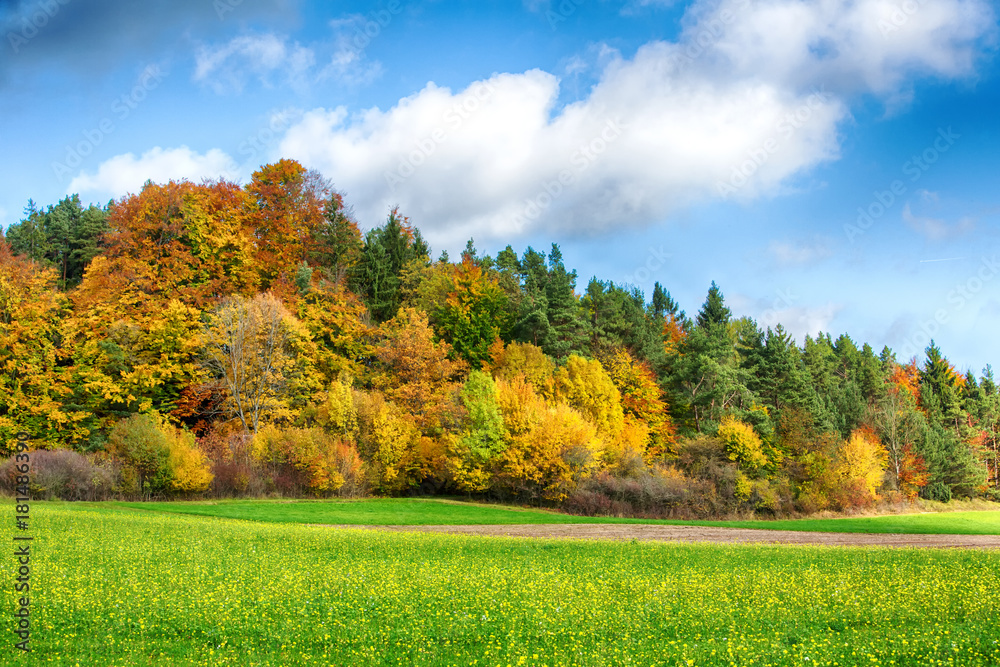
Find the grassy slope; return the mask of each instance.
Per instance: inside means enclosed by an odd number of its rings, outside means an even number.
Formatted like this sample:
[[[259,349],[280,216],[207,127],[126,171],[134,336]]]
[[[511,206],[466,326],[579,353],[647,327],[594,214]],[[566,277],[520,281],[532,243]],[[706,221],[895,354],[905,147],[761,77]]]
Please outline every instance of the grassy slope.
[[[808,519],[777,521],[742,521],[708,522],[654,521],[598,517],[579,517],[548,511],[430,499],[373,499],[354,501],[243,501],[144,503],[114,503],[118,506],[137,509],[280,523],[346,524],[351,525],[444,525],[476,524],[485,525],[586,523],[662,523],[678,525],[698,525],[783,530],[860,533],[927,533],[1000,535],[1000,511],[953,512],[832,519]]]
[[[32,531],[38,551],[32,574],[33,664],[222,666],[231,665],[526,665],[615,667],[629,665],[849,665],[1000,664],[996,630],[1000,623],[1000,551],[606,543],[332,530],[289,524],[224,521],[100,505],[37,503],[32,505]],[[0,663],[14,662],[12,645],[0,647]],[[11,544],[12,522],[1,523],[0,539]]]

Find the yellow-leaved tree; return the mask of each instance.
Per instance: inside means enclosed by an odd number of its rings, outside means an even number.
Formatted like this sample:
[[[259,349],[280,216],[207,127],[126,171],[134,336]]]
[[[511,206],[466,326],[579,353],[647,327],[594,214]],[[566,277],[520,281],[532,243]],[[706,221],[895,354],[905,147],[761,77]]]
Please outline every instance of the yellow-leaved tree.
[[[600,358],[602,363],[621,395],[622,406],[626,414],[643,423],[646,428],[646,438],[640,450],[651,458],[676,454],[676,444],[675,429],[668,411],[663,392],[659,386],[655,375],[646,362],[639,362],[630,355],[627,350],[620,348]],[[633,438],[639,432],[634,424],[629,430]]]
[[[882,484],[888,463],[887,453],[876,435],[866,427],[855,430],[839,447],[833,468],[833,472],[838,481],[839,502],[843,506],[865,506],[874,503],[878,498],[878,490]]]
[[[767,458],[764,452],[761,439],[750,425],[743,422],[728,414],[720,423],[717,436],[725,445],[729,459],[737,462],[740,467],[748,471],[756,471],[767,464]]]
[[[587,476],[599,466],[605,445],[595,426],[577,410],[562,402],[549,405],[522,376],[508,380],[497,380],[497,401],[509,438],[507,447],[497,458],[492,486],[503,493],[524,497],[561,501],[574,489],[579,480]]]
[[[42,268],[25,256],[15,256],[7,243],[0,239],[0,451],[12,452],[17,432],[24,430],[36,441],[50,446],[83,438],[88,431],[79,424],[85,414],[64,412],[62,398],[68,391],[64,369],[59,367],[64,353],[61,349],[60,319],[66,310],[66,301],[55,288],[57,276],[54,270]]]
[[[206,364],[223,389],[229,413],[238,420],[246,432],[256,433],[263,424],[293,417],[321,387],[321,377],[315,372],[307,353],[310,341],[309,332],[283,305],[280,299],[268,292],[249,299],[236,294],[224,299],[209,317],[209,322],[202,335]]]
[[[172,490],[185,494],[200,493],[207,491],[214,477],[210,468],[210,463],[206,455],[197,445],[194,435],[188,431],[164,424],[163,429],[166,435],[168,454],[168,463],[171,473],[169,485]]]
[[[620,437],[624,424],[624,414],[622,408],[620,392],[599,362],[595,360],[589,360],[574,354],[569,357],[565,366],[556,372],[554,380],[556,398],[575,408],[593,424],[605,442],[612,442]]]
[[[298,492],[300,484],[316,495],[357,495],[362,489],[362,462],[353,443],[317,427],[307,428],[280,428],[272,423],[262,427],[254,436],[252,444],[253,459],[269,472],[275,485],[285,491]]]

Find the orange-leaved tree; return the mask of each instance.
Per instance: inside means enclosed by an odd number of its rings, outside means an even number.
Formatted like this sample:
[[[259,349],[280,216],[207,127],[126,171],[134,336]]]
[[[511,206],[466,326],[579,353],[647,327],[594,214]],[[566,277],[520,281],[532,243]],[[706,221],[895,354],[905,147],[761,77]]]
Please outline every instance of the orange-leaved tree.
[[[449,359],[450,346],[445,342],[436,343],[426,314],[411,308],[402,308],[397,315],[380,326],[375,354],[380,366],[372,382],[388,399],[413,416],[418,427],[427,435],[437,435],[449,421],[449,413],[467,366],[464,361]]]
[[[623,347],[601,357],[602,364],[621,394],[622,406],[626,414],[644,423],[648,428],[648,438],[642,449],[652,459],[676,453],[676,432],[662,390],[657,383],[656,377],[647,362],[636,361]]]

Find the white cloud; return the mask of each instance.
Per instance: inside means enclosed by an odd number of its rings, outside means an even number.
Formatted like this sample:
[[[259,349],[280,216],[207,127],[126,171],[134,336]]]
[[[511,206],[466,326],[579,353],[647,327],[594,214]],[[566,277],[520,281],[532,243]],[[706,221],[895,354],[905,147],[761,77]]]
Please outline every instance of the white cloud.
[[[118,197],[139,191],[147,179],[157,183],[185,179],[194,181],[229,176],[235,162],[221,150],[213,149],[202,156],[185,146],[173,149],[153,148],[137,158],[132,153],[116,156],[102,163],[96,173],[81,172],[70,183],[67,192],[110,197]]]
[[[370,83],[380,77],[383,71],[381,63],[367,59],[365,51],[373,39],[377,39],[383,29],[381,25],[362,15],[356,14],[330,22],[334,34],[332,52],[328,62],[317,75],[319,79],[332,79],[341,83],[351,85],[362,85]]]
[[[648,222],[690,202],[713,197],[732,174],[766,146],[774,146],[760,164],[752,164],[752,182],[742,184],[738,196],[749,197],[771,189],[801,169],[837,155],[836,124],[847,113],[841,101],[831,98],[807,108],[809,119],[797,129],[785,125],[787,116],[807,106],[806,98],[757,81],[716,82],[678,72],[669,62],[676,47],[658,42],[643,48],[632,61],[618,60],[608,67],[590,97],[553,114],[558,94],[558,79],[541,71],[499,75],[457,93],[431,85],[386,111],[374,109],[352,117],[343,110],[315,109],[285,135],[280,152],[321,170],[346,192],[362,219],[375,220],[396,203],[438,242],[460,228],[462,236],[507,236],[532,223],[589,233],[620,225]]]
[[[987,0],[946,0],[909,3],[916,8],[907,14],[895,0],[724,0],[713,9],[706,12],[688,29],[689,36],[728,12],[736,18],[713,47],[734,68],[734,74],[741,77],[753,76],[798,87],[824,83],[828,89],[844,92],[871,92],[892,97],[908,87],[907,79],[915,73],[951,77],[971,74],[981,43],[996,41],[995,14]]]
[[[775,193],[794,176],[839,155],[838,124],[847,118],[851,95],[862,91],[893,99],[917,72],[949,77],[971,73],[977,39],[990,29],[988,5],[978,0],[946,0],[922,7],[894,32],[882,33],[880,17],[891,17],[891,4],[882,0],[761,0],[727,0],[693,5],[680,43],[648,43],[630,60],[614,56],[588,97],[556,111],[559,81],[543,71],[498,75],[456,93],[431,84],[387,110],[372,109],[353,116],[343,109],[315,109],[287,133],[280,152],[321,170],[346,192],[364,222],[375,223],[396,203],[423,227],[432,241],[452,243],[459,237],[502,237],[522,230],[524,222],[587,233],[658,220],[680,206],[721,195],[744,200]],[[609,120],[624,128],[596,159],[585,158],[581,148],[599,140]],[[452,110],[486,87],[492,91],[458,122]],[[567,169],[572,184],[559,188],[556,179]],[[562,192],[550,200],[546,188]]]
[[[829,332],[834,319],[838,313],[842,310],[842,306],[831,303],[815,307],[792,307],[774,311],[774,323],[780,323],[790,335],[801,345],[807,335],[815,337],[822,332]]]
[[[953,224],[942,219],[916,215],[912,212],[910,204],[906,203],[902,212],[902,218],[910,228],[932,241],[938,241],[958,236],[973,230],[976,226],[971,218],[963,218]]]
[[[792,335],[799,344],[803,342],[806,335],[815,336],[822,332],[829,332],[835,318],[843,309],[842,305],[831,302],[817,306],[802,305],[800,296],[793,287],[775,291],[771,298],[754,298],[738,293],[727,295],[727,301],[736,313],[745,313],[754,319],[761,330],[773,329],[780,324],[786,332]]]
[[[809,242],[772,241],[768,247],[768,251],[773,260],[780,266],[797,266],[811,264],[831,256],[834,252],[828,239],[817,239]]]
[[[839,155],[839,129],[856,94],[874,94],[898,104],[917,75],[956,77],[973,73],[976,54],[994,36],[995,26],[987,0],[937,0],[885,28],[895,6],[890,0],[700,0],[688,9],[680,41],[647,43],[630,60],[605,47],[600,80],[580,101],[558,108],[560,80],[541,70],[495,75],[458,92],[430,84],[386,110],[375,108],[356,113],[340,108],[313,108],[288,129],[278,152],[321,171],[342,190],[364,224],[378,224],[393,205],[400,205],[437,247],[454,247],[472,235],[482,241],[545,229],[585,235],[654,222],[689,204],[722,197],[744,201],[782,192],[794,178]],[[288,70],[316,78],[378,75],[368,69],[352,17],[334,23],[330,64],[314,67],[326,57],[293,55],[306,48],[272,36],[240,42],[203,54],[197,75],[207,81],[246,81],[237,61],[262,78]],[[817,248],[772,247],[775,258],[800,262]]]
[[[240,36],[221,46],[215,47],[202,47],[197,54],[194,80],[209,86],[218,94],[241,92],[251,76],[266,86],[272,85],[272,78],[276,77],[298,88],[304,88],[308,74],[315,64],[315,55],[312,50],[273,34]]]
[[[222,45],[201,46],[196,55],[196,65],[192,80],[210,87],[218,94],[240,93],[252,78],[265,87],[287,84],[301,94],[318,82],[331,80],[341,84],[357,86],[369,83],[381,76],[383,70],[380,62],[368,59],[366,49],[374,40],[379,39],[394,17],[392,12],[383,12],[387,18],[376,21],[368,16],[353,14],[330,21],[331,38],[305,46],[286,37],[271,33],[239,36]]]

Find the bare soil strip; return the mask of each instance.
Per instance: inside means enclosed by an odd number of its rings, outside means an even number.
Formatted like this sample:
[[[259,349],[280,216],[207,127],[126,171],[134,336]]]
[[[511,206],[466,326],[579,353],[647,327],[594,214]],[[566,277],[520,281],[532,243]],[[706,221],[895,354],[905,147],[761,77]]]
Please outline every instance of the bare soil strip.
[[[829,533],[694,526],[679,526],[648,524],[557,524],[547,525],[517,524],[513,525],[435,525],[413,526],[373,526],[343,525],[329,526],[339,528],[358,528],[404,532],[429,532],[493,536],[578,539],[643,540],[674,542],[756,543],[840,546],[857,546],[1000,549],[1000,536],[931,534],[885,534]]]

